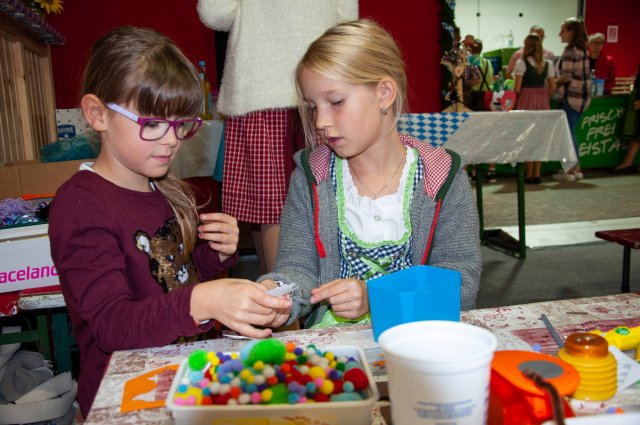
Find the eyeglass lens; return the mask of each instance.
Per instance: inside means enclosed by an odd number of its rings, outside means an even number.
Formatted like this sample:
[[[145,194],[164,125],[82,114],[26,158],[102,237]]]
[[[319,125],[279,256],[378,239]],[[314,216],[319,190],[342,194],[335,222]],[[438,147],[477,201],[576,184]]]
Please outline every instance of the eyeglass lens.
[[[157,140],[163,137],[169,130],[171,123],[167,121],[157,120],[149,120],[151,121],[146,121],[142,127],[141,133],[141,137],[146,140]],[[180,140],[185,140],[194,136],[198,128],[198,124],[196,120],[181,120],[175,122],[174,129],[176,137]]]

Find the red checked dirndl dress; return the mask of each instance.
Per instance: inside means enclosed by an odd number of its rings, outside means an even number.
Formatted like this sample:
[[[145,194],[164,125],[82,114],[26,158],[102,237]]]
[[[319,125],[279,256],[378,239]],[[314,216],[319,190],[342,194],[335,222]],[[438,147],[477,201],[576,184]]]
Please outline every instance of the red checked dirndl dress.
[[[228,116],[225,120],[224,162],[222,188],[223,211],[235,217],[239,221],[262,224],[279,224],[281,212],[285,202],[290,176],[294,168],[293,154],[303,146],[303,139],[296,130],[297,111],[293,108],[283,108],[254,111],[240,116]]]

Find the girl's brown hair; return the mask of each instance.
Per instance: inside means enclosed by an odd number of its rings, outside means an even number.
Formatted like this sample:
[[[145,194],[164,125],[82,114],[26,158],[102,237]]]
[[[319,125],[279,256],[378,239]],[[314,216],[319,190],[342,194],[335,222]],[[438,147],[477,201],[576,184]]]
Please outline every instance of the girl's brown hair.
[[[304,68],[316,72],[326,77],[350,84],[361,84],[375,87],[384,77],[389,77],[396,81],[398,89],[395,101],[391,109],[397,120],[406,109],[407,97],[407,79],[401,52],[391,35],[375,22],[367,19],[363,19],[339,24],[331,28],[312,43],[298,65],[294,75],[299,110],[305,133],[306,144],[314,147],[319,141],[312,115],[305,103],[301,87],[301,75]]]
[[[173,117],[194,117],[198,115],[203,98],[199,78],[193,65],[170,39],[150,29],[125,26],[113,30],[97,41],[93,48],[84,73],[81,96],[92,93],[105,103],[133,104],[142,116]],[[167,173],[163,178],[152,179],[155,185],[167,199],[173,209],[182,232],[185,249],[185,258],[191,254],[196,240],[195,229],[198,222],[197,207],[194,195],[187,183]]]
[[[535,63],[535,67],[538,74],[542,74],[544,72],[545,62],[543,56],[542,40],[538,34],[534,33],[530,33],[530,34],[526,36],[524,43],[522,60],[527,60],[528,57],[532,57]]]
[[[587,44],[588,38],[585,24],[583,19],[574,17],[564,20],[563,25],[567,31],[572,32],[572,39],[569,43],[569,46],[575,46],[583,50],[587,50]]]

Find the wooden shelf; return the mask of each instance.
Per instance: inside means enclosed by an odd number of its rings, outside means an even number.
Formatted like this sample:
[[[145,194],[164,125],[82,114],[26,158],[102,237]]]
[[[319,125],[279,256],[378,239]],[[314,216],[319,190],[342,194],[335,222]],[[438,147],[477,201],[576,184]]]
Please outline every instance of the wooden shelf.
[[[19,0],[0,0],[0,13],[9,18],[8,22],[10,27],[14,25],[20,28],[27,33],[37,41],[46,45],[56,45],[65,43],[65,38],[51,26],[40,16],[33,12],[32,10]]]
[[[57,140],[57,132],[55,114],[55,100],[50,53],[50,44],[62,44],[66,41],[60,34],[26,6],[17,0],[0,0],[0,85],[0,166],[17,161],[39,159],[40,147]]]

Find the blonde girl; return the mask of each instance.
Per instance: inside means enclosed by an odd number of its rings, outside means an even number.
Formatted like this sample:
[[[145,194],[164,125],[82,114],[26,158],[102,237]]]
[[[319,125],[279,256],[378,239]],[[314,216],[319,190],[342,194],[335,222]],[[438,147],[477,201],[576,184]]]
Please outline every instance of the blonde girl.
[[[428,264],[460,271],[462,279],[461,302],[463,310],[474,307],[481,269],[477,214],[468,178],[457,155],[442,148],[435,148],[398,131],[396,125],[406,106],[408,87],[401,52],[392,37],[374,21],[364,19],[336,25],[312,43],[299,63],[294,76],[298,97],[299,110],[303,120],[308,148],[295,155],[296,165],[282,217],[282,228],[276,265],[273,272],[259,278],[267,286],[273,286],[275,280],[298,283],[298,289],[294,293],[290,321],[302,317],[304,326],[333,326],[344,323],[366,323],[370,319],[366,283],[370,279],[418,264]]]

